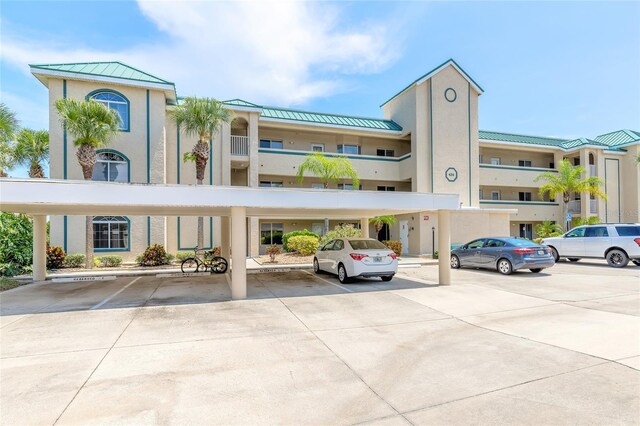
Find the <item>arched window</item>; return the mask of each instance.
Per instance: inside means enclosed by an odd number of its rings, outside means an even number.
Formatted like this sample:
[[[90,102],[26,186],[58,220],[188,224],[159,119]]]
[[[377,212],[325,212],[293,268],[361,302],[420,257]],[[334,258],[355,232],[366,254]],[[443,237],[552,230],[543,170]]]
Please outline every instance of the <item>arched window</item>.
[[[90,98],[102,103],[109,108],[116,110],[120,117],[120,130],[125,131],[129,131],[129,101],[122,95],[113,91],[98,91],[90,94]]]
[[[95,216],[93,220],[93,238],[95,251],[108,251],[117,250],[124,251],[129,250],[129,221],[126,217],[118,216]]]
[[[130,181],[129,172],[129,162],[127,158],[120,154],[112,151],[98,151],[96,162],[94,166],[92,180],[97,181],[128,182]]]

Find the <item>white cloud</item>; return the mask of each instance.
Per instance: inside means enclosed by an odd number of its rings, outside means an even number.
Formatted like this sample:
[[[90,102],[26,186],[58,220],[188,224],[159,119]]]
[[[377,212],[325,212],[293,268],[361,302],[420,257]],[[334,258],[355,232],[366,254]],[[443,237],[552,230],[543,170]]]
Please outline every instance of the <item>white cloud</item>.
[[[256,102],[281,105],[302,104],[314,98],[325,97],[349,89],[349,77],[355,74],[377,73],[388,66],[397,58],[398,40],[393,41],[390,29],[399,25],[393,22],[346,22],[339,4],[300,2],[217,2],[139,1],[141,13],[168,35],[168,41],[136,45],[126,49],[110,51],[81,48],[66,44],[54,44],[50,41],[20,39],[10,34],[3,37],[2,60],[26,69],[26,63],[50,63],[82,61],[119,60],[176,83],[180,95],[213,96],[219,98],[241,97]]]

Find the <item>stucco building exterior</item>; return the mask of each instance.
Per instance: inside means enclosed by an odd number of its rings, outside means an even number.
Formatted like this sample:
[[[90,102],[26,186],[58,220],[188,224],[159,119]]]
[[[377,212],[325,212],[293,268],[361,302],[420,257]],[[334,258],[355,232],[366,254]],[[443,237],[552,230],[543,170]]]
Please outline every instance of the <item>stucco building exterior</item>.
[[[555,172],[555,166],[564,158],[587,167],[585,173],[603,178],[608,200],[591,200],[584,194],[576,194],[569,207],[573,217],[597,216],[608,222],[640,222],[639,170],[636,161],[640,148],[640,131],[621,130],[587,139],[570,140],[478,130],[478,98],[484,91],[454,60],[449,60],[417,79],[381,105],[384,118],[367,118],[263,106],[239,99],[224,102],[233,112],[233,122],[224,125],[210,142],[210,156],[205,176],[205,185],[265,187],[303,187],[322,192],[320,180],[310,176],[301,184],[296,181],[297,169],[307,154],[321,151],[327,156],[342,155],[349,157],[361,176],[361,190],[448,193],[458,194],[462,209],[452,215],[452,242],[464,242],[478,236],[501,235],[535,237],[535,225],[544,220],[563,221],[560,202],[539,198],[535,178],[543,171]],[[72,140],[60,122],[53,103],[60,98],[95,99],[119,111],[122,130],[109,146],[100,150],[93,179],[130,183],[195,185],[194,164],[183,162],[183,155],[192,149],[196,139],[178,130],[167,112],[180,102],[173,83],[118,62],[31,65],[31,73],[49,89],[50,139],[50,176],[55,179],[83,179]],[[161,243],[172,253],[196,246],[196,217],[149,217],[95,216],[94,241],[96,253],[116,253],[131,261],[150,244]],[[438,224],[432,214],[398,216],[399,223],[390,229],[383,229],[379,238],[401,240],[407,254],[431,254],[438,243],[433,236]],[[323,217],[312,220],[289,218],[248,218],[248,253],[255,256],[270,244],[279,242],[281,234],[295,229],[307,229],[322,233]],[[84,216],[52,216],[51,221],[51,243],[71,252],[84,252]],[[205,246],[220,245],[221,218],[208,216],[205,220]],[[517,209],[517,214],[470,214],[467,209]],[[330,226],[342,222],[361,223],[354,217],[332,222]],[[351,185],[347,179],[336,187],[350,191]],[[376,237],[372,225],[368,235]]]

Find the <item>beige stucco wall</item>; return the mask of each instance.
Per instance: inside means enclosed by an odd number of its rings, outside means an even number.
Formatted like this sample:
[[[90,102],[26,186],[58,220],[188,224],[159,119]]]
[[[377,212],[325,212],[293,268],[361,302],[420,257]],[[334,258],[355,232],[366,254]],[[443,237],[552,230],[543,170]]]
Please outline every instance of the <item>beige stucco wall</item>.
[[[523,167],[503,166],[479,165],[480,186],[497,186],[523,188],[533,188],[537,190],[541,183],[534,180],[545,171],[532,169]]]
[[[605,173],[606,177],[605,184],[605,191],[607,195],[607,199],[605,205],[605,220],[608,222],[614,222],[623,221],[622,202],[620,196],[624,188],[624,181],[619,180],[622,176],[622,171],[620,165],[620,158],[617,156],[613,157],[605,157]]]
[[[500,159],[500,164],[506,166],[518,166],[520,160],[527,160],[531,161],[531,167],[540,168],[549,168],[551,163],[554,163],[554,157],[553,152],[538,152],[530,150],[522,150],[506,149],[480,146],[480,154],[482,158],[482,163],[490,165],[492,156]]]
[[[638,155],[640,154],[640,145],[636,144],[625,148],[628,152],[623,156],[619,156],[621,169],[621,201],[622,205],[621,222],[640,222],[640,163],[637,162]]]

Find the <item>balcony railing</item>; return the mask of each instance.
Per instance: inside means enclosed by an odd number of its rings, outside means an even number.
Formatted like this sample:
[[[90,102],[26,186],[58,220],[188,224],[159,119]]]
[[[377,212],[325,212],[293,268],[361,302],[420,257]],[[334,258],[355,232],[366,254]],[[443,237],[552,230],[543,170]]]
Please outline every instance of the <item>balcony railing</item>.
[[[231,155],[242,156],[249,156],[249,140],[247,136],[241,136],[231,135]]]

